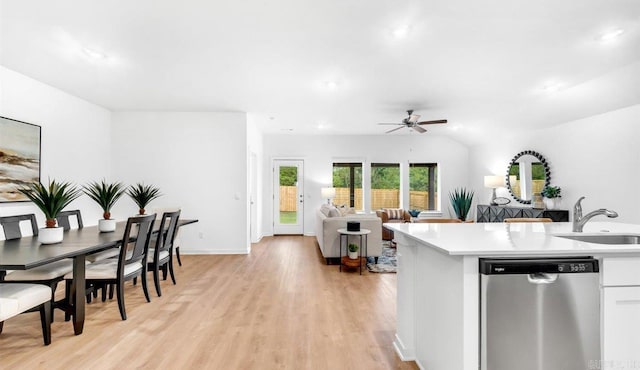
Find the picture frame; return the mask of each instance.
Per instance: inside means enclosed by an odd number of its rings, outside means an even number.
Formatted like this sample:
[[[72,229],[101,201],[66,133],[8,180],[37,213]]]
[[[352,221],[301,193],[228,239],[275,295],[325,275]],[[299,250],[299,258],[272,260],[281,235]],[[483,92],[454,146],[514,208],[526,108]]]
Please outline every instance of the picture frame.
[[[5,117],[0,116],[0,203],[17,202],[26,202],[30,200],[20,193],[17,189],[30,183],[36,182],[40,182],[41,176],[41,126]]]

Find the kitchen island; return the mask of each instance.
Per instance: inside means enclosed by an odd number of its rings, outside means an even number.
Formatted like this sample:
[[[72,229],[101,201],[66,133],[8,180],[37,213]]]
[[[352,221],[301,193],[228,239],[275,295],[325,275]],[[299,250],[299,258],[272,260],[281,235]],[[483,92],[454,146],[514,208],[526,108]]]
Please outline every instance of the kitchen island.
[[[602,244],[568,239],[559,236],[584,235],[640,235],[640,225],[605,222],[588,222],[583,233],[572,233],[570,223],[545,223],[405,224],[384,224],[394,231],[398,249],[397,326],[395,347],[402,360],[414,360],[421,368],[431,370],[478,369],[480,362],[480,287],[479,258],[589,256],[596,258],[600,264],[601,359],[592,363],[594,369],[640,369],[640,272],[640,244]]]

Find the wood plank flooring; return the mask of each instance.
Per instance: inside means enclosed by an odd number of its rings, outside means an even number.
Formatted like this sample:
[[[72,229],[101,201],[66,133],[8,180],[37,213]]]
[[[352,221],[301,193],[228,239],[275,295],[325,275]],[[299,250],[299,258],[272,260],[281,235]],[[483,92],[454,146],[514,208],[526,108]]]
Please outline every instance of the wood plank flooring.
[[[253,246],[251,255],[183,255],[183,267],[176,265],[178,286],[171,285],[170,280],[162,282],[163,297],[157,297],[149,274],[152,303],[145,302],[141,286],[126,285],[126,305],[128,320],[120,321],[116,300],[88,304],[84,333],[74,337],[71,324],[63,321],[63,314],[57,310],[52,328],[52,344],[46,348],[42,343],[39,315],[35,313],[24,314],[6,321],[0,339],[0,369],[157,369],[417,369],[415,362],[402,362],[394,352],[392,344],[395,332],[396,298],[396,275],[349,272],[340,273],[336,265],[326,266],[313,237],[291,236],[267,237]]]

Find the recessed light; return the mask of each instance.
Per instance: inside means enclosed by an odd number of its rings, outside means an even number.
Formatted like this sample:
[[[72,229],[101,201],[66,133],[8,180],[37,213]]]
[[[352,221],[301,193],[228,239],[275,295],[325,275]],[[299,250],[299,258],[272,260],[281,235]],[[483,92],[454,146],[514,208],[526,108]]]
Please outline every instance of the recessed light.
[[[293,131],[293,128],[281,128],[281,131],[285,131],[289,132]]]
[[[622,29],[615,29],[604,33],[599,36],[598,39],[599,40],[603,42],[609,42],[614,40],[621,36],[624,32],[624,30]]]
[[[332,89],[332,90],[337,88],[339,84],[335,81],[325,81],[324,84],[328,89]]]
[[[90,48],[84,47],[82,50],[85,54],[94,59],[106,59],[107,57],[107,55],[105,54]]]
[[[275,117],[271,116],[270,118],[269,116],[269,120],[275,120]]]
[[[399,39],[403,38],[407,36],[411,28],[407,25],[402,25],[395,28],[391,31],[392,36]]]

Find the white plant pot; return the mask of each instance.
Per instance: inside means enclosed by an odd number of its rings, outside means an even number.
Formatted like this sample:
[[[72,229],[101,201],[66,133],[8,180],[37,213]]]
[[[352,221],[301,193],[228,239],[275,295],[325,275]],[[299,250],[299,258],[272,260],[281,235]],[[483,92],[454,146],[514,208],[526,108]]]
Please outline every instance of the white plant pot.
[[[115,231],[116,227],[116,220],[114,219],[100,219],[98,222],[98,227],[100,232],[111,232]]]
[[[54,228],[44,228],[39,230],[38,237],[38,241],[42,244],[53,244],[62,242],[63,238],[63,227],[56,227]]]
[[[546,198],[546,196],[543,200],[546,209],[551,210],[558,209],[560,205],[560,202],[561,198]]]
[[[351,259],[358,259],[359,256],[358,251],[354,252],[349,251],[348,253],[348,257]]]

